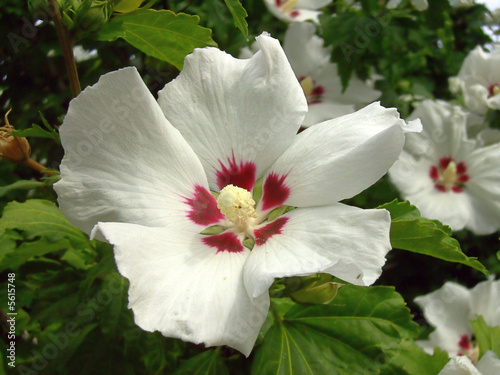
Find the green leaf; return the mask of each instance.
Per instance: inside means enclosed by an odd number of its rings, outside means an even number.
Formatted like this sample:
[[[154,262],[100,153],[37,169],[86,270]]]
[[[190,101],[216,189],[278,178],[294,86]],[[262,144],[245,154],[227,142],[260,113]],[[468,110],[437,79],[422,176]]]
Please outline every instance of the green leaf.
[[[381,375],[435,375],[439,373],[449,360],[448,353],[436,347],[432,356],[428,354],[418,345],[412,341],[411,342],[407,342],[400,346],[397,353],[382,370]]]
[[[242,5],[239,0],[224,0],[231,13],[233,17],[235,26],[242,32],[245,37],[249,36],[248,35],[248,25],[245,19],[248,15],[246,11]]]
[[[101,320],[102,332],[106,334],[115,332],[120,326],[121,317],[122,317],[126,314],[130,314],[131,312],[127,310],[128,297],[127,293],[128,287],[128,282],[115,271],[107,275],[104,280],[101,291],[97,293],[102,295],[102,300],[103,310],[101,314]]]
[[[32,124],[31,128],[20,130],[15,130],[11,133],[15,136],[20,137],[30,137],[47,138],[53,140],[60,145],[61,144],[60,140],[59,135],[53,128],[49,132],[36,124]]]
[[[115,17],[103,26],[97,35],[99,40],[112,41],[121,38],[148,55],[169,63],[181,70],[185,56],[190,53],[197,47],[217,46],[211,37],[211,30],[198,25],[200,20],[198,16],[193,16],[181,13],[177,14],[171,11],[149,9]]]
[[[49,242],[45,239],[33,242],[23,242],[14,250],[6,254],[5,257],[0,266],[0,272],[1,272],[7,269],[16,270],[26,262],[48,254],[64,250],[71,246],[68,240],[64,239],[56,242]]]
[[[186,374],[199,375],[229,375],[229,371],[220,355],[220,348],[215,350],[208,350],[191,358],[182,362],[178,369],[174,373],[173,375],[182,375]]]
[[[0,218],[0,236],[8,229],[15,229],[23,231],[27,239],[33,239],[39,236],[43,237],[52,242],[56,242],[63,238],[68,239],[72,246],[80,248],[89,246],[88,236],[78,229],[72,226],[53,202],[47,200],[37,199],[32,199],[23,203],[15,202],[9,203],[4,209],[2,218]]]
[[[347,375],[368,373],[375,374],[380,371],[381,363],[397,352],[401,342],[411,339],[418,334],[418,325],[412,321],[410,312],[401,296],[391,287],[362,287],[347,285],[340,289],[332,304],[323,305],[304,306],[297,304],[286,310],[285,314],[276,318],[273,325],[267,333],[261,347],[257,349],[252,371],[254,375],[279,374],[330,374]]]
[[[487,275],[488,273],[487,269],[475,257],[467,257],[461,250],[460,245],[457,240],[451,237],[452,230],[437,220],[432,220],[421,217],[419,210],[408,202],[399,202],[396,200],[378,207],[389,211],[391,215],[392,221],[390,235],[391,243],[394,248],[410,251],[416,253],[423,254],[447,261],[460,263],[471,267]]]
[[[45,183],[40,181],[26,180],[19,180],[7,186],[1,186],[0,189],[0,197],[2,197],[9,193],[9,192],[17,190],[30,190],[39,187],[48,185]]]
[[[496,355],[500,357],[500,327],[492,327],[487,325],[482,316],[478,316],[476,320],[472,321],[471,322],[475,337],[480,349],[480,358],[489,350],[493,351]]]

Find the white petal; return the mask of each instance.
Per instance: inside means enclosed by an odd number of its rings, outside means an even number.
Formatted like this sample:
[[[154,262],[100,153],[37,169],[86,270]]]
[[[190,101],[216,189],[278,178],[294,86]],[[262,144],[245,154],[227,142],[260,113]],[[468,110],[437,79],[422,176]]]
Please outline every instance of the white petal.
[[[500,374],[500,360],[496,354],[492,351],[487,351],[480,360],[477,365],[477,369],[480,371],[481,375],[496,375]]]
[[[460,285],[453,282],[446,282],[443,287],[429,294],[415,298],[415,302],[422,308],[424,316],[429,323],[437,329],[429,336],[434,346],[438,346],[452,354],[456,355],[459,349],[458,345],[461,335],[466,334],[470,335],[473,332],[468,320],[471,318],[470,291]]]
[[[249,165],[256,170],[256,176],[260,175],[292,142],[307,110],[307,105],[302,89],[295,76],[278,41],[264,34],[256,38],[261,50],[249,59],[239,60],[215,48],[196,49],[191,55],[187,56],[182,72],[159,93],[159,103],[168,119],[181,132],[200,158],[206,171],[211,189],[217,190],[232,182],[230,177],[241,172],[238,168],[242,165]],[[221,172],[221,164],[228,167],[234,156],[235,173],[227,172],[228,181],[218,182],[217,171]],[[248,186],[240,186],[252,190],[254,177]]]
[[[297,8],[312,9],[318,9],[323,7],[333,2],[331,1],[333,0],[297,0]]]
[[[411,120],[420,119],[424,130],[420,133],[407,134],[405,145],[405,150],[417,156],[425,156],[431,159],[436,160],[443,156],[451,156],[458,157],[459,149],[463,148],[467,145],[469,151],[473,148],[474,144],[469,145],[466,141],[466,123],[467,115],[460,107],[451,105],[446,102],[438,100],[423,100],[407,119]]]
[[[475,319],[477,316],[481,315],[484,319],[487,325],[492,326],[500,326],[500,280],[495,281],[493,277],[488,280],[477,284],[470,292],[471,298],[471,319]]]
[[[308,76],[315,72],[320,68],[329,63],[330,57],[330,49],[323,47],[323,40],[315,34],[316,28],[314,24],[307,22],[298,22],[290,24],[286,32],[283,45],[284,50],[297,77],[304,76]]]
[[[311,20],[318,23],[318,17],[321,12],[314,10],[324,6],[332,2],[332,0],[297,0],[297,2],[293,8],[285,12],[281,6],[278,6],[276,0],[265,0],[264,2],[270,12],[275,16],[280,19],[284,21],[293,22],[301,22]]]
[[[99,223],[99,229],[110,243],[114,244],[115,257],[120,273],[130,281],[129,296],[129,307],[133,310],[136,324],[146,331],[160,331],[163,335],[209,346],[228,345],[248,356],[252,349],[260,329],[266,317],[269,306],[269,299],[266,292],[256,299],[250,299],[243,285],[242,269],[249,253],[247,249],[239,253],[224,251],[218,252],[202,243],[200,235],[178,230],[174,228],[149,228],[131,224]]]
[[[108,221],[138,223],[149,226],[163,226],[172,222],[189,225],[189,221],[185,219],[188,208],[182,197],[191,197],[195,185],[208,188],[207,180],[200,162],[193,151],[180,134],[164,117],[161,110],[134,67],[126,68],[102,76],[97,84],[84,90],[77,98],[72,101],[60,131],[65,153],[61,166],[61,180],[54,185],[61,210],[73,224],[88,233],[98,221]]]
[[[479,372],[469,359],[465,356],[457,356],[450,359],[450,360],[445,366],[439,373],[438,375],[487,375]]]
[[[389,176],[391,180],[396,186],[401,193],[404,199],[409,199],[414,195],[422,191],[431,191],[435,189],[433,180],[430,178],[429,173],[431,167],[435,163],[424,156],[420,157],[404,151],[403,151],[399,158],[389,170]]]
[[[274,164],[264,182],[264,193],[262,201],[265,209],[270,208],[268,196],[274,192],[266,188],[268,179],[273,175],[283,179],[282,184],[288,191],[287,204],[300,207],[332,204],[346,198],[350,198],[370,186],[386,173],[400,154],[404,141],[402,126],[404,122],[395,109],[386,109],[375,103],[354,113],[325,122],[307,129],[298,135],[292,145]]]
[[[283,220],[284,223],[275,234],[268,237],[262,245],[258,244],[259,238],[256,239],[256,244],[245,266],[244,273],[245,286],[251,296],[257,296],[265,292],[272,283],[275,277],[284,277],[298,275],[308,275],[320,272],[331,274],[355,285],[370,285],[380,276],[382,267],[385,262],[385,256],[391,248],[389,239],[390,217],[386,210],[365,210],[340,204],[332,206],[293,210],[275,220]]]

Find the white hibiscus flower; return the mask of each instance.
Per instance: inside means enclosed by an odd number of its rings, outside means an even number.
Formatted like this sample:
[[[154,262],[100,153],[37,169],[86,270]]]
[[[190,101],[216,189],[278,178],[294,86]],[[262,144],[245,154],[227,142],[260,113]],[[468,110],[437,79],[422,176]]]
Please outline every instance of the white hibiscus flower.
[[[479,361],[475,367],[468,357],[464,356],[458,356],[451,358],[449,362],[445,366],[438,375],[496,375],[500,374],[500,361],[494,352],[488,350]]]
[[[261,50],[250,59],[239,60],[215,48],[197,49],[186,58],[183,71],[160,92],[157,103],[133,67],[103,75],[97,84],[84,90],[71,104],[61,129],[65,155],[61,165],[61,180],[55,185],[61,210],[80,229],[102,236],[113,244],[119,272],[130,280],[129,305],[140,328],[208,346],[226,344],[249,356],[269,307],[268,289],[275,277],[329,273],[355,285],[371,285],[379,276],[389,248],[390,215],[384,210],[364,210],[337,203],[360,192],[378,180],[396,160],[404,144],[404,131],[409,129],[395,109],[386,109],[375,103],[353,114],[322,123],[296,135],[307,109],[306,99],[278,41],[266,35],[257,38]],[[269,213],[283,204],[298,208],[269,221]],[[217,226],[223,232],[213,235],[200,234],[208,227]],[[262,196],[258,199],[255,187],[261,177]],[[220,192],[216,200],[211,191]]]
[[[403,196],[419,208],[423,216],[439,220],[454,230],[469,229],[478,234],[489,234],[500,228],[500,167],[500,143],[489,144],[480,138],[472,140],[467,137],[467,114],[459,108],[442,101],[425,100],[419,105],[409,118],[421,118],[424,130],[419,134],[408,134],[404,150],[400,158],[389,172],[390,177]],[[481,137],[488,133],[483,132]]]
[[[500,280],[489,279],[480,283],[470,290],[454,282],[448,282],[441,288],[425,296],[418,297],[414,300],[422,309],[427,322],[435,328],[427,340],[418,342],[428,353],[432,353],[436,346],[448,352],[450,356],[466,356],[477,364],[479,350],[473,341],[473,331],[469,321],[475,319],[479,316],[483,317],[488,326],[500,326]]]
[[[489,109],[500,110],[500,48],[496,47],[492,52],[485,51],[481,46],[477,46],[465,59],[459,72],[458,76],[451,81],[453,85],[452,90],[458,91],[462,91],[466,105],[472,110],[480,114],[485,114]]]
[[[289,22],[302,22],[310,20],[315,22],[319,22],[318,17],[322,12],[317,10],[329,4],[334,0],[264,0],[264,2],[270,12],[279,19]]]

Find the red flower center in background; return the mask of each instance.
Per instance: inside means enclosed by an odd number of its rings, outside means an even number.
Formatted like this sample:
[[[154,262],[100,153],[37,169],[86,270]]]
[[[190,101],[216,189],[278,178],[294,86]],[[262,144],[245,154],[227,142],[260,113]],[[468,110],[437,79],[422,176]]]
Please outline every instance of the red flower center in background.
[[[429,174],[430,178],[434,181],[434,186],[438,191],[445,192],[452,191],[456,193],[462,193],[466,183],[469,179],[469,175],[467,173],[467,168],[464,162],[457,163],[450,157],[444,157],[439,160],[439,165],[434,165],[430,167]]]

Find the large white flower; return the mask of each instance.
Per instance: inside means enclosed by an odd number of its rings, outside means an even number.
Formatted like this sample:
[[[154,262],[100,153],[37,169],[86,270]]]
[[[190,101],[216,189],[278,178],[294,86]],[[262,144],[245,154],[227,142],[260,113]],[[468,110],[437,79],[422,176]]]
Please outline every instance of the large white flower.
[[[487,144],[481,139],[473,140],[467,138],[467,114],[459,108],[442,101],[426,100],[419,105],[409,118],[420,118],[424,129],[422,133],[408,134],[404,150],[398,162],[391,168],[389,175],[403,196],[419,208],[423,216],[433,219],[437,219],[448,225],[454,230],[469,229],[478,234],[489,234],[500,228],[500,143]]]
[[[134,67],[103,75],[97,84],[84,90],[71,104],[61,129],[65,155],[61,165],[61,180],[55,185],[61,210],[80,229],[102,235],[113,245],[119,272],[130,280],[129,307],[133,309],[136,323],[144,329],[206,345],[229,345],[249,355],[269,307],[268,289],[275,277],[327,272],[355,285],[370,285],[378,278],[390,247],[389,238],[390,217],[386,210],[364,210],[337,203],[358,193],[379,179],[396,160],[403,146],[406,125],[395,109],[386,109],[375,103],[356,113],[320,124],[297,135],[307,107],[306,99],[278,41],[266,35],[257,38],[261,50],[250,59],[240,60],[214,48],[197,49],[186,58],[183,71],[160,92],[157,104]],[[267,220],[269,213],[281,205],[299,207],[271,221]],[[202,235],[202,230],[217,225],[223,232],[213,235]],[[261,199],[255,196],[259,176],[262,188]],[[255,241],[252,250],[244,246],[243,241]],[[210,190],[220,193],[216,199]]]
[[[496,375],[500,374],[500,361],[494,352],[488,350],[479,361],[475,367],[468,357],[464,356],[458,356],[452,357],[438,375]]]
[[[472,110],[482,114],[486,113],[489,109],[500,110],[500,48],[494,48],[492,52],[485,51],[481,46],[477,46],[474,50],[471,51],[464,61],[457,77],[453,81],[456,89],[461,89],[466,105]]]
[[[451,357],[458,355],[465,355],[477,363],[478,350],[473,341],[473,331],[469,321],[475,319],[479,316],[483,317],[488,326],[500,326],[500,280],[489,279],[480,283],[470,290],[454,282],[448,282],[441,288],[425,296],[417,297],[414,301],[422,308],[426,321],[436,329],[430,335],[428,340],[417,342],[430,354],[436,346],[448,352]]]
[[[318,17],[322,12],[317,10],[329,4],[334,0],[264,0],[264,2],[271,13],[279,19],[290,22],[301,22],[311,20],[319,23]]]

